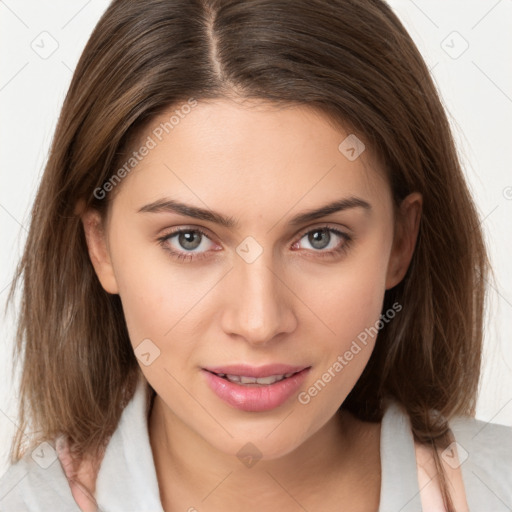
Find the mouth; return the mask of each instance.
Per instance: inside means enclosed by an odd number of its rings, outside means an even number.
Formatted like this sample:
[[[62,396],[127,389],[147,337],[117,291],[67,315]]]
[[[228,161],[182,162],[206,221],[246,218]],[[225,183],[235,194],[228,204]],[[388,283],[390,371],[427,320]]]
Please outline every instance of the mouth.
[[[264,377],[256,377],[241,375],[233,375],[223,373],[209,372],[230,382],[246,386],[266,386],[271,385],[293,376],[300,372],[300,369],[299,371],[282,374],[272,375]]]
[[[292,396],[298,392],[312,367],[294,367],[282,365],[273,365],[259,368],[236,365],[222,368],[203,368],[202,372],[210,389],[224,402],[237,409],[249,412],[260,412],[272,410],[288,402]]]

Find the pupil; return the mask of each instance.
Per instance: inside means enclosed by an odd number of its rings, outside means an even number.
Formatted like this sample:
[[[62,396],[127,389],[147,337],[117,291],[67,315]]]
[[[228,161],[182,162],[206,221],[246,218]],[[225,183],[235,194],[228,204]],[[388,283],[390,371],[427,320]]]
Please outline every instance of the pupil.
[[[184,232],[179,234],[179,242],[181,246],[185,249],[193,250],[197,248],[200,244],[201,234],[197,232],[191,231],[187,231],[189,232]]]
[[[312,232],[309,236],[309,241],[314,248],[318,249],[322,249],[328,246],[330,239],[330,232],[325,229],[320,229]]]

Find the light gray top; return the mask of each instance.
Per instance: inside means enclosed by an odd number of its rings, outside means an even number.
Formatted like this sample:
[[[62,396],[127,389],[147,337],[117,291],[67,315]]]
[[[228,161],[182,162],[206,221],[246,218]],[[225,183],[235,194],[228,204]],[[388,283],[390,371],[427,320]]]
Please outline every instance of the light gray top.
[[[96,498],[101,512],[163,512],[149,438],[147,424],[148,404],[145,380],[141,380],[134,396],[123,412],[119,424],[108,445],[99,471],[96,486]],[[459,416],[450,423],[456,441],[468,454],[461,467],[468,505],[471,512],[512,512],[512,428]],[[68,481],[51,444],[44,444],[10,467],[0,481],[0,512],[81,512],[72,496]],[[419,512],[421,508],[414,444],[408,417],[398,402],[389,400],[386,407],[381,430],[381,494],[379,512]]]

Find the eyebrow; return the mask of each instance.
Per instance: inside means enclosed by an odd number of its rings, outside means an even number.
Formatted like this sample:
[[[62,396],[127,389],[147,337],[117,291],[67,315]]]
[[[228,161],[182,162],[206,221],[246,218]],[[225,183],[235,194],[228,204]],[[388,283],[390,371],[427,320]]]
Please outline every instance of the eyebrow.
[[[226,217],[217,212],[210,210],[186,204],[170,198],[164,198],[141,207],[138,211],[140,213],[174,213],[218,224],[227,228],[238,228],[238,222],[232,217]],[[306,211],[295,216],[289,221],[290,225],[296,225],[306,223],[337,212],[355,208],[362,208],[369,211],[372,207],[368,202],[360,198],[352,196],[329,203],[316,209]]]

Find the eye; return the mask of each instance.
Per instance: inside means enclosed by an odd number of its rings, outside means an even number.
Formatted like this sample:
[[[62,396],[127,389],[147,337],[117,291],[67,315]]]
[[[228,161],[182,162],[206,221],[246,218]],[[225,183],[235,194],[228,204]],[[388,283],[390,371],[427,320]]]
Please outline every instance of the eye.
[[[299,246],[302,240],[311,247],[305,247],[315,252],[319,252],[323,256],[335,256],[347,250],[352,240],[350,236],[337,229],[327,226],[322,226],[310,230],[302,234],[300,240],[291,246],[294,248],[301,248]]]
[[[199,260],[207,256],[208,251],[217,251],[223,248],[213,243],[206,232],[198,228],[184,228],[176,229],[170,233],[158,238],[158,242],[174,259],[182,261],[188,261]],[[313,253],[318,257],[335,257],[347,251],[353,238],[339,230],[328,226],[321,226],[302,233],[300,239],[292,245],[292,249],[302,249],[301,244],[303,239],[311,248],[306,247],[306,252]]]
[[[159,243],[175,258],[181,260],[187,260],[198,259],[204,256],[204,253],[213,248],[211,247],[216,247],[205,232],[197,228],[180,228],[158,239]]]

